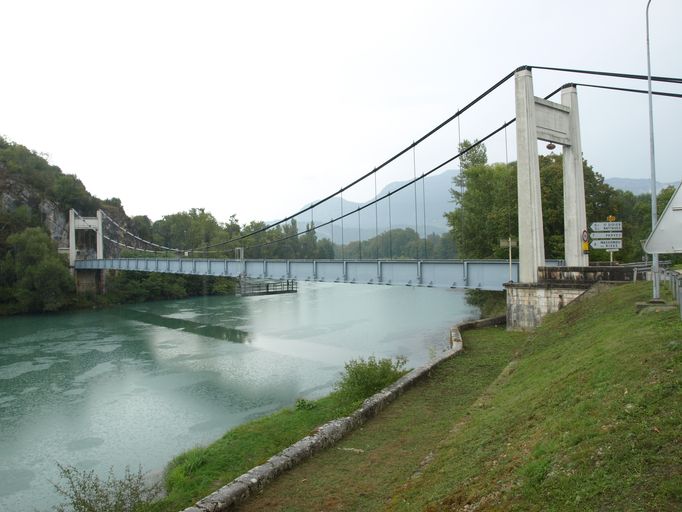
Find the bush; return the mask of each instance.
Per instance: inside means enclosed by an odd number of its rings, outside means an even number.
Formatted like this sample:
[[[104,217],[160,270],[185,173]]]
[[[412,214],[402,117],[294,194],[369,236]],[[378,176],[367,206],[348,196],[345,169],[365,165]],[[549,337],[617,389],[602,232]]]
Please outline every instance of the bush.
[[[302,398],[297,400],[295,406],[296,410],[311,410],[315,408],[317,404],[313,401]]]
[[[58,464],[61,479],[65,481],[65,485],[53,484],[59,494],[67,500],[66,503],[52,507],[58,512],[133,512],[159,495],[161,488],[161,483],[150,484],[146,481],[141,466],[136,473],[131,472],[129,467],[125,467],[124,477],[118,480],[113,473],[113,467],[109,471],[106,480],[101,479],[92,471],[81,471],[72,466]]]
[[[398,356],[394,362],[391,358],[383,358],[378,360],[372,355],[366,360],[362,358],[351,360],[345,364],[345,370],[340,381],[336,387],[337,391],[352,400],[362,400],[372,395],[392,383],[406,373],[405,367],[407,362],[406,357]]]

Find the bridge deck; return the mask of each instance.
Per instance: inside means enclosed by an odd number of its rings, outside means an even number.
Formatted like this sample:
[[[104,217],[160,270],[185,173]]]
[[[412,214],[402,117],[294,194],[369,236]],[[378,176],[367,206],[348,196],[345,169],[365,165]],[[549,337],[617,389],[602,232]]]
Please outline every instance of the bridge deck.
[[[502,284],[509,281],[509,260],[261,260],[197,259],[159,259],[121,258],[108,259],[79,260],[75,262],[75,269],[104,269],[196,275],[238,277],[243,276],[259,279],[294,279],[304,281],[420,286],[493,290],[503,290]],[[512,261],[512,281],[518,281],[518,261]],[[561,264],[559,260],[547,260],[546,265],[552,266]]]

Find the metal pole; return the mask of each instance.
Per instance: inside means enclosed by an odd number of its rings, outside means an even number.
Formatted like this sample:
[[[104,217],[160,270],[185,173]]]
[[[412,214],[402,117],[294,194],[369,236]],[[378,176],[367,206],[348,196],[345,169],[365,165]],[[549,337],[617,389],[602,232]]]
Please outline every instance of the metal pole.
[[[512,282],[512,251],[511,234],[508,238],[508,246],[509,266],[509,282]]]
[[[651,69],[650,48],[649,25],[649,9],[651,0],[648,0],[646,10],[646,37],[647,59],[648,95],[649,117],[650,151],[651,191],[651,211],[652,233],[657,223],[657,205],[655,160],[654,137],[653,112]],[[653,300],[660,300],[660,292],[659,267],[658,254],[652,254]]]

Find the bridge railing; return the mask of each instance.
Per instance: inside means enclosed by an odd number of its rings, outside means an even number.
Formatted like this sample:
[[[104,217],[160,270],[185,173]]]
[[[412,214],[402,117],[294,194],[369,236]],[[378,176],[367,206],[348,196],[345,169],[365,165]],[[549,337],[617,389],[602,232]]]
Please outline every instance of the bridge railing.
[[[503,283],[510,281],[510,266],[508,260],[270,260],[168,259],[120,258],[76,261],[75,269],[103,269],[214,276],[245,277],[260,279],[293,279],[305,281],[420,286],[458,288],[472,288],[488,290],[503,290]],[[511,267],[511,281],[518,281],[518,261],[513,261]],[[547,266],[561,265],[561,260],[548,260]]]

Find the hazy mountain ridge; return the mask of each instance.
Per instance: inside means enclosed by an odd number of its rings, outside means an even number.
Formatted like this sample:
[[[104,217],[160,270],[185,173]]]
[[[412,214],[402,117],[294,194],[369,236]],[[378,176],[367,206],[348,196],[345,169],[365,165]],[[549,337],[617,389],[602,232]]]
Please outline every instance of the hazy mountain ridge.
[[[614,177],[612,178],[605,178],[605,183],[616,189],[632,192],[634,195],[649,194],[651,190],[651,179],[638,179]],[[679,185],[679,181],[677,182],[665,183],[657,181],[657,191],[659,192],[664,188],[671,186],[677,187]]]
[[[431,234],[442,234],[449,230],[444,214],[454,208],[450,192],[453,179],[459,171],[451,169],[426,178],[424,190],[420,181],[416,185],[416,221],[415,217],[415,185],[410,185],[391,196],[389,213],[389,200],[384,200],[376,205],[369,206],[360,212],[360,226],[359,230],[357,213],[350,215],[343,220],[344,243],[357,240],[359,231],[363,240],[375,236],[376,230],[380,233],[391,228],[410,228],[414,230],[416,226],[420,236]],[[312,211],[295,218],[301,230],[313,220],[317,226],[345,214],[356,211],[372,201],[356,202],[335,197]],[[335,243],[341,241],[341,221],[335,221],[333,228],[333,238],[331,225],[318,228],[317,233],[319,237],[334,239]],[[397,181],[387,184],[378,194],[379,198],[405,185],[409,181]]]

